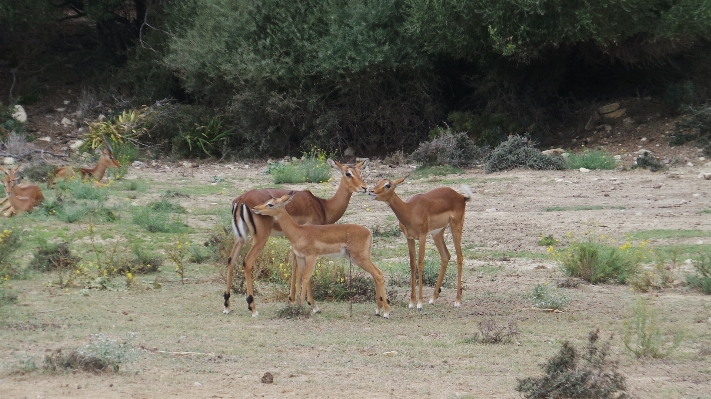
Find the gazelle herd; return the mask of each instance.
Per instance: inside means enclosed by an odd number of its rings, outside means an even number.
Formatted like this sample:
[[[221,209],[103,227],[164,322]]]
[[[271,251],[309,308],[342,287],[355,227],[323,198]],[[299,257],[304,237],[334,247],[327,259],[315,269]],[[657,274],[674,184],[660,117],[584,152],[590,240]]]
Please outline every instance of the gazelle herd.
[[[341,182],[333,198],[323,199],[316,197],[309,191],[290,191],[279,189],[261,189],[249,191],[235,198],[232,204],[232,223],[235,236],[235,243],[228,259],[227,286],[224,295],[224,313],[229,313],[233,272],[236,259],[249,234],[254,237],[252,246],[243,260],[247,290],[247,305],[253,316],[259,315],[253,295],[252,269],[254,262],[270,235],[285,235],[291,244],[294,257],[289,301],[294,303],[298,296],[302,304],[305,300],[318,313],[318,306],[314,303],[310,279],[319,256],[343,256],[373,276],[376,289],[376,314],[388,318],[390,310],[382,271],[371,261],[372,234],[367,228],[354,224],[335,224],[345,212],[352,194],[367,191],[373,199],[387,203],[395,213],[401,230],[407,239],[411,272],[411,294],[409,308],[415,307],[416,289],[419,285],[416,308],[421,311],[423,296],[422,278],[424,266],[424,253],[427,235],[432,235],[441,259],[440,270],[430,305],[438,298],[448,263],[451,257],[444,241],[445,228],[450,227],[457,257],[457,292],[454,307],[461,307],[463,258],[461,244],[466,204],[473,196],[469,187],[462,184],[463,196],[447,186],[414,196],[405,203],[395,193],[395,188],[404,181],[405,177],[393,181],[381,179],[369,191],[361,178],[362,162],[352,167],[328,160],[331,167],[341,172]],[[419,246],[419,254],[416,250],[416,240]]]
[[[373,277],[376,291],[376,314],[389,318],[390,306],[385,288],[384,273],[372,262],[372,232],[359,224],[334,224],[343,216],[354,193],[367,193],[375,200],[387,203],[399,221],[399,226],[407,241],[410,262],[411,282],[410,308],[422,309],[424,256],[427,236],[431,234],[441,259],[439,275],[429,304],[434,304],[439,295],[447,266],[451,257],[444,240],[445,228],[450,227],[457,257],[457,291],[454,306],[461,306],[463,258],[461,244],[466,204],[473,196],[468,186],[462,185],[463,195],[448,187],[438,188],[403,201],[394,191],[406,178],[404,177],[395,180],[381,179],[369,190],[362,177],[365,162],[350,166],[328,159],[329,165],[341,174],[340,183],[333,197],[326,199],[317,197],[307,190],[295,191],[280,189],[254,189],[241,194],[232,201],[232,225],[236,240],[227,261],[227,282],[224,297],[224,313],[230,313],[230,297],[235,263],[249,235],[253,237],[252,243],[242,261],[245,275],[247,305],[253,316],[258,315],[254,294],[252,270],[256,259],[263,249],[270,236],[285,235],[292,247],[292,269],[289,302],[309,303],[315,313],[320,310],[314,301],[310,280],[318,258],[322,256],[344,256]],[[2,181],[7,197],[0,202],[0,213],[8,217],[15,213],[30,211],[45,199],[41,189],[33,184],[17,184],[16,173],[20,167],[9,169],[0,167],[5,176]],[[104,177],[106,169],[120,167],[108,142],[99,160],[93,168],[81,168],[77,170],[85,178],[93,178],[99,181]],[[75,175],[75,168],[65,166],[54,170],[47,187],[52,186],[57,179],[68,179]]]

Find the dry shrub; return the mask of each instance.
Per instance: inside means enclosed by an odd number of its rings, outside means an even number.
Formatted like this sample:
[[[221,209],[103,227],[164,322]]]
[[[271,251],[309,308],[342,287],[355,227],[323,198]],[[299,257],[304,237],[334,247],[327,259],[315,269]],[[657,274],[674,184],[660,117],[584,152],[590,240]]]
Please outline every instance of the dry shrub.
[[[529,138],[518,135],[510,135],[507,140],[496,147],[488,158],[485,169],[486,173],[490,173],[518,168],[527,168],[535,170],[561,170],[566,169],[566,159],[556,156],[550,157],[542,154],[540,150],[536,149],[533,142]]]
[[[459,133],[453,134],[449,128],[442,135],[429,142],[422,142],[417,149],[411,154],[411,158],[417,162],[427,166],[444,165],[448,165],[456,167],[468,167],[476,163],[483,161],[488,152],[488,148],[481,148],[475,145],[475,143],[469,139],[467,133]]]
[[[517,324],[515,320],[510,319],[504,324],[499,324],[494,318],[487,318],[478,323],[479,332],[474,335],[469,341],[478,343],[491,344],[510,343],[519,332],[517,329]]]
[[[587,399],[621,399],[630,397],[626,392],[625,377],[617,371],[617,362],[608,359],[610,348],[610,340],[601,345],[598,343],[599,337],[599,329],[589,334],[589,342],[582,354],[568,341],[563,343],[559,353],[551,358],[543,366],[545,374],[539,378],[529,377],[518,381],[517,391],[521,392],[528,399],[566,398]]]

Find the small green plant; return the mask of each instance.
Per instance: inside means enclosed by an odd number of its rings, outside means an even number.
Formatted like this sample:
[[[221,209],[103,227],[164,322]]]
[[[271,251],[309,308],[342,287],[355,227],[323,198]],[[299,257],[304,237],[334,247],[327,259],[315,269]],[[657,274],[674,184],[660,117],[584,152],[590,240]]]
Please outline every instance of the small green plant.
[[[10,288],[5,285],[4,279],[0,281],[0,307],[11,304],[17,302],[18,297]]]
[[[479,322],[478,325],[479,332],[474,334],[472,337],[465,339],[465,342],[470,343],[496,344],[513,342],[512,341],[514,337],[519,334],[516,321],[510,318],[506,323],[499,324],[494,318],[488,318]]]
[[[129,269],[121,272],[129,271],[135,274],[152,273],[157,272],[164,262],[163,258],[145,250],[139,245],[133,245],[132,250],[134,257],[129,263]]]
[[[529,138],[518,135],[510,135],[508,140],[502,143],[493,150],[486,163],[485,172],[489,173],[519,168],[527,168],[537,170],[559,170],[566,169],[566,162],[564,158],[555,156],[551,157],[545,155],[535,148],[533,143]]]
[[[646,246],[645,242],[636,247],[628,242],[619,247],[598,242],[592,237],[585,241],[571,243],[567,248],[559,252],[549,246],[549,250],[561,264],[564,272],[567,276],[579,278],[594,284],[611,280],[624,284],[637,273],[641,266],[642,261],[646,258]]]
[[[154,210],[149,207],[136,207],[133,211],[133,223],[140,226],[153,233],[179,233],[186,232],[190,229],[181,220],[168,212]]]
[[[372,228],[372,234],[374,238],[381,237],[386,238],[399,237],[401,233],[399,226],[393,225],[389,227],[385,226],[379,226],[379,225]]]
[[[108,193],[108,189],[103,187],[97,187],[90,181],[83,182],[81,179],[71,179],[68,181],[57,181],[56,188],[61,191],[68,192],[73,198],[100,201],[104,201],[107,197]]]
[[[409,175],[413,178],[426,178],[432,176],[446,176],[450,174],[460,174],[464,173],[464,170],[448,165],[442,165],[428,166],[420,165]]]
[[[46,162],[39,162],[37,163],[33,163],[27,166],[25,166],[21,173],[32,182],[47,182],[48,178],[56,167],[53,165]]]
[[[570,298],[566,295],[558,292],[556,288],[552,288],[545,284],[537,284],[533,289],[531,295],[533,307],[543,309],[563,310],[570,302]]]
[[[541,246],[552,247],[556,246],[559,242],[559,241],[549,234],[550,235],[542,235],[540,239],[538,240],[537,245]]]
[[[329,181],[332,177],[331,169],[327,162],[325,157],[320,157],[304,156],[302,159],[294,161],[290,164],[282,163],[274,163],[269,165],[268,173],[273,176],[275,184],[292,183],[303,183],[307,182],[314,183],[319,183]]]
[[[696,273],[687,276],[687,282],[692,287],[700,290],[706,294],[711,294],[711,255],[707,254],[700,254],[697,258],[693,260],[693,265]]]
[[[658,319],[656,310],[648,306],[646,301],[642,298],[638,298],[630,320],[625,323],[625,331],[623,340],[626,350],[632,355],[638,358],[642,357],[661,358],[669,356],[679,345],[683,338],[683,334],[680,330],[674,336],[672,342],[668,342],[662,334],[658,324]]]
[[[190,249],[189,254],[189,262],[193,263],[200,264],[204,263],[210,259],[210,255],[207,250],[204,249],[204,246],[197,245],[193,245]]]
[[[616,168],[617,163],[613,156],[603,151],[595,150],[586,150],[581,154],[570,153],[568,157],[568,167],[571,169],[577,169],[584,168],[594,170],[612,170]]]
[[[188,254],[190,250],[191,244],[187,239],[187,237],[181,237],[170,245],[165,247],[165,251],[169,260],[174,264],[176,274],[184,285],[185,279],[186,266],[188,259]]]
[[[599,346],[599,330],[589,333],[588,344],[581,353],[568,341],[564,342],[558,354],[549,359],[543,366],[545,375],[537,378],[533,377],[518,380],[516,390],[529,399],[566,398],[593,399],[622,399],[631,397],[626,393],[626,378],[617,371],[617,362],[608,359],[610,351],[610,341]]]
[[[186,212],[186,209],[182,206],[178,204],[174,204],[165,199],[161,199],[161,201],[156,202],[152,202],[148,204],[148,208],[154,211],[161,212],[184,213]]]
[[[319,260],[312,277],[312,288],[315,300],[322,301],[343,301],[364,302],[369,300],[375,297],[375,287],[372,277],[363,273],[354,265],[349,265],[342,261],[323,261]],[[349,270],[349,266],[358,270]]]

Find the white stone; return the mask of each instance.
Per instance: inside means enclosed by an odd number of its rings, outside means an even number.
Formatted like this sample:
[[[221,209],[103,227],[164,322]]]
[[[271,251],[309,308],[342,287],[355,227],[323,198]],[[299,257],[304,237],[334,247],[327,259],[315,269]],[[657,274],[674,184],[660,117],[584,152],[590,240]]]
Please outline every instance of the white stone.
[[[692,167],[695,165],[691,162],[689,162],[688,161],[687,166]]]
[[[589,169],[582,167],[578,170],[581,172],[586,173],[590,171]]]
[[[140,161],[135,161],[132,163],[132,167],[140,167],[144,166],[144,163]]]
[[[72,123],[73,122],[69,119],[65,117],[59,122],[66,127],[71,125]]]
[[[40,141],[51,142],[51,138],[49,136],[45,136],[45,137],[38,138],[37,140]]]
[[[27,121],[27,114],[24,109],[21,105],[15,105],[14,107],[14,111],[12,115],[13,118],[18,121],[22,123],[28,122]]]
[[[73,150],[77,150],[80,146],[81,147],[84,142],[83,140],[76,140],[72,142],[69,147]]]
[[[70,103],[70,101],[68,100],[64,100],[63,103],[64,104],[66,105]]]
[[[648,138],[644,137],[640,139],[642,140],[640,141],[644,141],[643,142],[648,140],[646,139]]]
[[[11,157],[5,157],[3,161],[3,164],[8,165],[12,165],[16,163],[16,162],[15,158]]]
[[[59,112],[63,112],[67,109],[62,107],[60,108],[55,108],[55,111]]]

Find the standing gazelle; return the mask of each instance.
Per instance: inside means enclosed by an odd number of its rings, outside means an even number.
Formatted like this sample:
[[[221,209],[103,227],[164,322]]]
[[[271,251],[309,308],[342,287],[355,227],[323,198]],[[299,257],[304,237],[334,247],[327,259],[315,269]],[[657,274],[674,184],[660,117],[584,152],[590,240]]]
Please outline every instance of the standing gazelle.
[[[461,185],[465,195],[460,194],[448,187],[437,188],[426,193],[414,195],[406,202],[399,198],[394,189],[406,179],[404,177],[393,181],[380,178],[374,187],[368,193],[377,200],[386,202],[394,212],[399,221],[400,228],[407,240],[410,261],[411,275],[411,295],[409,307],[414,308],[416,283],[415,278],[417,270],[419,293],[417,301],[417,309],[422,310],[423,292],[422,283],[426,242],[427,235],[431,234],[441,259],[441,266],[434,292],[429,304],[434,304],[440,292],[447,265],[451,257],[444,241],[445,227],[450,226],[457,257],[458,279],[455,307],[461,307],[463,254],[461,248],[461,242],[466,204],[473,196],[469,186]],[[419,252],[416,259],[415,241],[419,242]]]
[[[300,294],[301,303],[304,303],[305,291],[308,295],[308,303],[313,306],[313,311],[317,313],[318,307],[314,301],[312,292],[308,287],[318,256],[341,256],[348,259],[370,274],[374,280],[376,295],[376,315],[380,315],[381,309],[383,318],[388,318],[390,309],[385,288],[383,272],[372,262],[371,256],[372,248],[372,235],[369,229],[356,224],[304,225],[297,225],[287,211],[286,206],[296,195],[292,193],[276,199],[271,199],[263,204],[253,207],[252,211],[259,215],[271,216],[278,222],[283,232],[290,241],[292,249],[297,261],[297,268],[302,280],[296,279],[296,292]]]
[[[270,236],[283,235],[279,222],[275,221],[272,217],[254,214],[251,210],[254,206],[260,205],[273,198],[277,198],[293,192],[285,189],[255,189],[244,193],[233,200],[232,205],[232,225],[235,236],[235,242],[228,261],[227,282],[224,298],[224,313],[230,313],[230,299],[234,265],[241,249],[247,240],[248,234],[253,235],[253,242],[243,261],[246,285],[246,291],[248,308],[254,317],[258,315],[253,295],[252,268],[257,257],[261,252]],[[340,172],[341,180],[337,190],[333,197],[329,199],[318,198],[309,191],[296,191],[292,200],[286,209],[297,224],[307,223],[317,225],[332,224],[338,221],[346,211],[352,194],[358,192],[365,193],[368,189],[361,176],[361,170],[366,164],[362,161],[353,166],[345,165],[329,159],[329,165]],[[295,300],[295,270],[293,265],[290,301]]]
[[[1,181],[4,186],[7,197],[7,201],[0,209],[0,213],[9,218],[14,213],[19,213],[32,210],[35,206],[44,200],[43,194],[38,186],[31,184],[17,184],[15,173],[19,168],[19,166],[12,169],[6,169],[0,166],[0,171],[5,172],[5,178]]]

